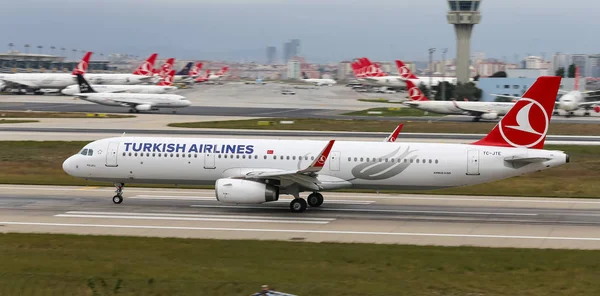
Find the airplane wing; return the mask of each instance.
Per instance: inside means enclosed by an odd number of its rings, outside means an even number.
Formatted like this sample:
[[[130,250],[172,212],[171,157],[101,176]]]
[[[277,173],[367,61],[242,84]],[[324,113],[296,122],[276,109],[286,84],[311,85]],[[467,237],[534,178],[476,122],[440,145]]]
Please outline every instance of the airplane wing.
[[[521,97],[508,95],[496,94],[489,94],[492,96],[498,97],[511,98],[509,99],[517,100],[521,99]]]
[[[322,169],[327,159],[335,141],[331,139],[327,145],[307,168],[300,170],[289,171],[287,170],[275,170],[261,171],[259,170],[250,172],[245,175],[245,178],[250,179],[274,179],[291,181],[312,190],[321,190],[322,188],[319,181],[316,177],[318,172]]]
[[[596,105],[600,105],[600,101],[589,101],[581,103],[579,105],[580,108],[590,108]]]
[[[131,98],[127,99],[120,98],[110,98],[110,100],[115,102],[120,103],[124,106],[134,107],[138,105],[152,105],[152,103],[150,102],[138,99]],[[89,97],[89,94],[85,93],[80,93],[75,95],[75,97],[80,98],[85,98]]]

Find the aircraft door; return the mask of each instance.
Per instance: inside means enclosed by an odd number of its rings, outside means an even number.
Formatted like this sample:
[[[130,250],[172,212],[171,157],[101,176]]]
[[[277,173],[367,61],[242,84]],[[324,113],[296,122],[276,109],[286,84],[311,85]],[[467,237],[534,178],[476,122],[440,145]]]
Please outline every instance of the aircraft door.
[[[118,150],[119,142],[110,142],[108,146],[108,150],[106,156],[106,166],[109,167],[116,167],[118,166],[117,159]]]
[[[205,153],[204,160],[204,168],[207,169],[215,169],[215,154],[211,153]]]
[[[340,169],[340,163],[341,153],[337,151],[332,151],[330,155],[330,170],[333,171],[339,171]]]
[[[479,168],[479,151],[477,150],[468,150],[467,153],[468,162],[467,165],[467,175],[480,175]]]

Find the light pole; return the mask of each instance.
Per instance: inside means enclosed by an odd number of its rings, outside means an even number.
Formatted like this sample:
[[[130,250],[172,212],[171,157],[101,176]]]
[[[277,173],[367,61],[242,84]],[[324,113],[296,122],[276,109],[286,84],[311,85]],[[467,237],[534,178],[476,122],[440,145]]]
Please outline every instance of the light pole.
[[[41,54],[42,52],[43,46],[39,45],[37,46],[38,50],[38,53]]]
[[[433,53],[437,50],[434,48],[429,48],[428,53],[429,51],[429,87],[431,91],[432,86],[432,82],[433,66]]]
[[[52,46],[50,47],[52,55],[54,55],[54,50],[57,48],[54,46]]]
[[[26,53],[28,54],[29,53],[29,49],[30,45],[28,44],[26,44],[24,45]]]
[[[444,48],[442,52],[442,79],[441,92],[441,96],[442,100],[446,101],[445,88],[445,83],[446,65],[446,54],[448,50],[447,48]]]
[[[13,43],[9,43],[8,45],[10,49],[11,53],[13,50],[14,43],[13,45]]]

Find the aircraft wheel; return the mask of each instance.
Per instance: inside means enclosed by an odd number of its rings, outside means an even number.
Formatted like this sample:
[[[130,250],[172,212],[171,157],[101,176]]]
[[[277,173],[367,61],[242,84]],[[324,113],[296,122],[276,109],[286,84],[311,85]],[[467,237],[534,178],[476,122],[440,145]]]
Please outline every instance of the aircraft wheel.
[[[290,210],[295,213],[299,213],[304,212],[307,208],[307,203],[304,199],[300,198],[296,198],[292,200],[290,204]]]
[[[129,113],[134,113],[134,109],[129,109]]]
[[[113,202],[113,203],[117,204],[121,204],[123,200],[123,197],[120,195],[116,195],[112,198]]]
[[[322,195],[320,193],[316,192],[312,193],[307,197],[307,199],[308,205],[312,207],[318,207],[323,204],[324,199]]]

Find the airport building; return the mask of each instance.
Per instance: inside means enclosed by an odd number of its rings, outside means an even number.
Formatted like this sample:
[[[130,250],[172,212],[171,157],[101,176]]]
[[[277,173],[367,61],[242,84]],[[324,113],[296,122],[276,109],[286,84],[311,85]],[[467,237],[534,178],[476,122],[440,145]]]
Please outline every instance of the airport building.
[[[64,57],[51,55],[24,53],[14,51],[6,53],[0,53],[0,73],[25,73],[29,72],[33,73],[56,72],[70,72],[75,68],[79,61],[67,61]],[[91,61],[88,65],[88,71],[99,73],[113,71],[116,70],[109,66],[109,61]]]
[[[481,101],[495,101],[497,97],[492,95],[493,94],[505,95],[518,97],[525,93],[528,88],[533,84],[540,75],[533,77],[529,76],[525,77],[510,77],[503,78],[480,78],[476,86],[482,90],[482,96]],[[560,89],[568,91],[574,90],[575,86],[575,78],[562,78]],[[580,83],[579,88],[580,92],[585,90],[585,83]]]

